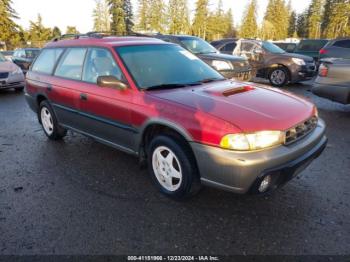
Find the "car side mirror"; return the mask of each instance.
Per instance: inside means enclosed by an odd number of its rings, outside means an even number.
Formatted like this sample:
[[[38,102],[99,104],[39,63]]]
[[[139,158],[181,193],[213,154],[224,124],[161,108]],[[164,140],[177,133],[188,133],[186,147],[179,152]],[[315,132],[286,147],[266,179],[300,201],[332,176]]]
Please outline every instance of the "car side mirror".
[[[100,87],[114,88],[115,89],[124,90],[128,88],[127,84],[124,83],[116,78],[117,77],[111,76],[99,76],[97,79],[97,85]]]

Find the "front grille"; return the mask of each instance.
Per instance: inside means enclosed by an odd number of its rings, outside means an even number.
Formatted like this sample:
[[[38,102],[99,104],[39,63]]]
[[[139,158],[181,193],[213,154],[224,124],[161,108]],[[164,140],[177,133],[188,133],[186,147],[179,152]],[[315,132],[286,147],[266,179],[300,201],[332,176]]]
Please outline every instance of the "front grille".
[[[8,72],[0,72],[0,79],[3,78],[8,78],[9,74]]]
[[[317,117],[313,117],[305,121],[286,131],[286,135],[285,144],[288,145],[295,142],[299,140],[313,131],[316,127],[318,122],[318,118]]]

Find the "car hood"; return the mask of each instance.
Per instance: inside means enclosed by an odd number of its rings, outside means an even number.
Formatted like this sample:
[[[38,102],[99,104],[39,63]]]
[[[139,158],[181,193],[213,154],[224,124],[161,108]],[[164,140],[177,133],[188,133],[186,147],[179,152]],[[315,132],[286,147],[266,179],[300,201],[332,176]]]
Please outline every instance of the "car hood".
[[[303,59],[303,60],[308,62],[312,62],[315,60],[311,57],[299,54],[293,53],[285,53],[281,55],[283,55],[283,56],[292,58],[296,58]]]
[[[233,61],[237,61],[241,62],[242,61],[246,61],[247,59],[243,57],[240,56],[230,55],[219,53],[209,53],[207,54],[198,54],[197,56],[204,60],[224,60]]]
[[[245,83],[226,81],[202,85],[204,86],[165,90],[149,91],[149,94],[158,98],[183,105],[221,119],[240,128],[244,132],[249,132],[265,130],[286,130],[311,117],[314,113],[315,108],[313,104],[292,94],[283,92],[276,89],[266,87],[249,85]]]
[[[18,67],[18,66],[14,64],[14,63],[10,61],[5,61],[7,62],[0,62],[0,72],[11,72],[15,71]]]

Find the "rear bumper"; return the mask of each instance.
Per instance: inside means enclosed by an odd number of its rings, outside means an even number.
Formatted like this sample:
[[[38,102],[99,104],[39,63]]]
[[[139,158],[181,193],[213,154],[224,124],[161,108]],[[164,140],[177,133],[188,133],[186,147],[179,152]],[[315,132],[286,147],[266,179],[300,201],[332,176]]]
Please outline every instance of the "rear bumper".
[[[195,143],[192,143],[192,148],[196,158],[201,177],[202,183],[211,186],[233,192],[242,194],[256,191],[258,185],[265,176],[270,175],[276,176],[276,187],[281,186],[307,167],[312,161],[319,156],[324,149],[327,143],[327,139],[325,135],[325,124],[321,119],[318,125],[314,131],[304,138],[293,144],[286,146],[281,146],[262,151],[252,152],[240,152],[227,150]]]
[[[350,104],[350,87],[348,86],[343,86],[328,84],[324,84],[316,82],[313,85],[312,92],[316,95],[322,97],[344,104]]]

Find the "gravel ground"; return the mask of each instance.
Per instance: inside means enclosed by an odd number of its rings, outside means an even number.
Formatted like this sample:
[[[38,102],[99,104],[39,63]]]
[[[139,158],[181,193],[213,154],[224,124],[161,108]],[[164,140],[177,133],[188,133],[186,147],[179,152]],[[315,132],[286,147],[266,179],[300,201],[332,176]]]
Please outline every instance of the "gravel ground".
[[[0,255],[61,254],[209,254],[218,255],[241,254],[326,254],[330,255],[349,254],[350,246],[350,134],[350,107],[341,105],[316,97],[309,92],[310,84],[288,86],[284,89],[311,99],[317,104],[321,117],[327,122],[329,142],[327,149],[302,175],[269,197],[242,196],[206,188],[196,197],[185,203],[174,202],[160,195],[152,185],[146,171],[139,168],[136,159],[80,135],[71,133],[61,142],[50,142],[44,135],[34,115],[26,105],[23,94],[10,91],[0,91]]]

